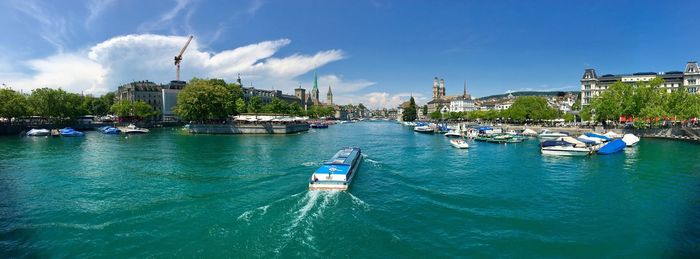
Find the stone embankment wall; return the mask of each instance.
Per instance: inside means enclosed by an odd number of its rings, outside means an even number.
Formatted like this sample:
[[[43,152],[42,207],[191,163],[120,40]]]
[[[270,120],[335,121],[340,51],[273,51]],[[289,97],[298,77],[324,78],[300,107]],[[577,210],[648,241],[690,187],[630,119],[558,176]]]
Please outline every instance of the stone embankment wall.
[[[291,123],[287,124],[265,123],[242,124],[238,123],[233,123],[231,124],[191,124],[188,131],[193,134],[286,134],[300,132],[309,130],[309,123]]]

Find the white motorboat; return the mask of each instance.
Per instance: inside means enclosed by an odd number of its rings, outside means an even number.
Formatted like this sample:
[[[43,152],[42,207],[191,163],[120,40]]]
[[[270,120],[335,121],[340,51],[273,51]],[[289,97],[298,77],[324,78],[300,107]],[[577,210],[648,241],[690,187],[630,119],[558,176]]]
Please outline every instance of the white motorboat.
[[[536,131],[533,130],[528,128],[529,129],[525,129],[522,133],[523,136],[529,136],[534,137],[538,135]]]
[[[542,141],[550,140],[554,140],[559,138],[569,136],[566,134],[557,132],[553,132],[545,129],[538,135],[538,138]]]
[[[621,138],[620,137],[620,135],[612,131],[610,131],[604,134],[603,135],[611,139]]]
[[[591,154],[590,149],[571,146],[569,145],[564,145],[562,146],[551,146],[541,147],[542,154],[547,155],[572,156],[586,156]]]
[[[603,140],[599,138],[594,137],[590,137],[582,134],[577,138],[582,139],[595,142],[595,144],[599,144],[603,143]]]
[[[427,125],[423,126],[418,126],[414,127],[414,131],[422,133],[433,133],[436,131],[430,126]]]
[[[622,141],[624,141],[626,145],[626,146],[630,147],[636,145],[640,140],[640,138],[632,134],[626,134],[622,137]]]
[[[457,139],[457,138],[455,139],[450,139],[450,142],[452,146],[456,148],[463,149],[469,148],[469,146],[467,142],[462,139]]]
[[[445,137],[461,137],[461,134],[455,131],[452,130],[444,134]]]
[[[127,134],[144,134],[149,132],[149,130],[144,128],[139,128],[134,125],[135,124],[131,124],[126,127],[126,129],[122,131]]]
[[[51,134],[50,130],[46,129],[30,129],[26,134],[26,136],[48,136]]]

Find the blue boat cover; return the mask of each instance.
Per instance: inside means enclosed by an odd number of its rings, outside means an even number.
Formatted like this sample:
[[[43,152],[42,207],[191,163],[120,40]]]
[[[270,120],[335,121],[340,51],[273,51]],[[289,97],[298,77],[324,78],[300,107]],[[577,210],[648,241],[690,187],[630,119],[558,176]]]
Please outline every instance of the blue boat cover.
[[[593,137],[602,139],[606,141],[612,140],[610,138],[606,136],[593,133],[586,133],[583,135],[585,135],[589,137]]]
[[[626,147],[626,143],[620,139],[616,139],[614,140],[609,142],[598,150],[597,153],[603,155],[612,154],[620,151]]]
[[[558,146],[572,146],[572,144],[564,141],[547,140],[541,143],[541,147]]]

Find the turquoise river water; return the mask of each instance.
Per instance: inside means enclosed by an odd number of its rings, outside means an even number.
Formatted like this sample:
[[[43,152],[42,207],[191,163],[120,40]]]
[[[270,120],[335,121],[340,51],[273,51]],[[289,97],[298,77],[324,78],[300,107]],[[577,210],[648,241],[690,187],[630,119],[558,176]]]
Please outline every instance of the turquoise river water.
[[[614,155],[583,157],[545,157],[540,154],[536,140],[504,145],[470,142],[470,150],[453,149],[444,136],[415,133],[409,128],[390,122],[363,122],[333,126],[295,135],[186,135],[175,129],[157,129],[146,135],[124,137],[88,132],[86,138],[23,138],[14,136],[0,137],[0,257],[262,257],[266,258],[353,257],[365,258],[430,257],[654,257],[696,256],[700,255],[700,144],[643,138],[639,145]],[[308,176],[323,162],[344,146],[361,146],[365,157],[349,192],[307,192]]]

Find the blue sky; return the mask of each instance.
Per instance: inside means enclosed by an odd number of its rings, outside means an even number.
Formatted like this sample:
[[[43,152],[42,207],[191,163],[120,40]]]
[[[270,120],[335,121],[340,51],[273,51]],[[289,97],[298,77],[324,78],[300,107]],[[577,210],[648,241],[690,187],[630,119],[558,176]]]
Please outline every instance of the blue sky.
[[[183,65],[183,77],[217,77],[232,81],[240,72],[246,85],[289,91],[300,84],[309,89],[315,71],[319,74],[322,96],[330,83],[337,102],[364,103],[374,107],[393,107],[412,93],[421,102],[429,101],[433,76],[445,78],[448,95],[460,93],[465,79],[472,95],[482,96],[516,90],[576,90],[584,68],[595,68],[600,74],[682,70],[686,61],[700,58],[700,36],[697,32],[699,1],[403,1],[360,0],[350,1],[277,1],[255,0],[229,1],[186,0],[130,1],[103,0],[91,1],[0,1],[0,30],[5,38],[0,42],[0,82],[23,91],[46,86],[99,95],[131,80],[150,80],[161,83],[174,79],[172,60],[189,33],[195,35],[195,41],[185,54]]]

